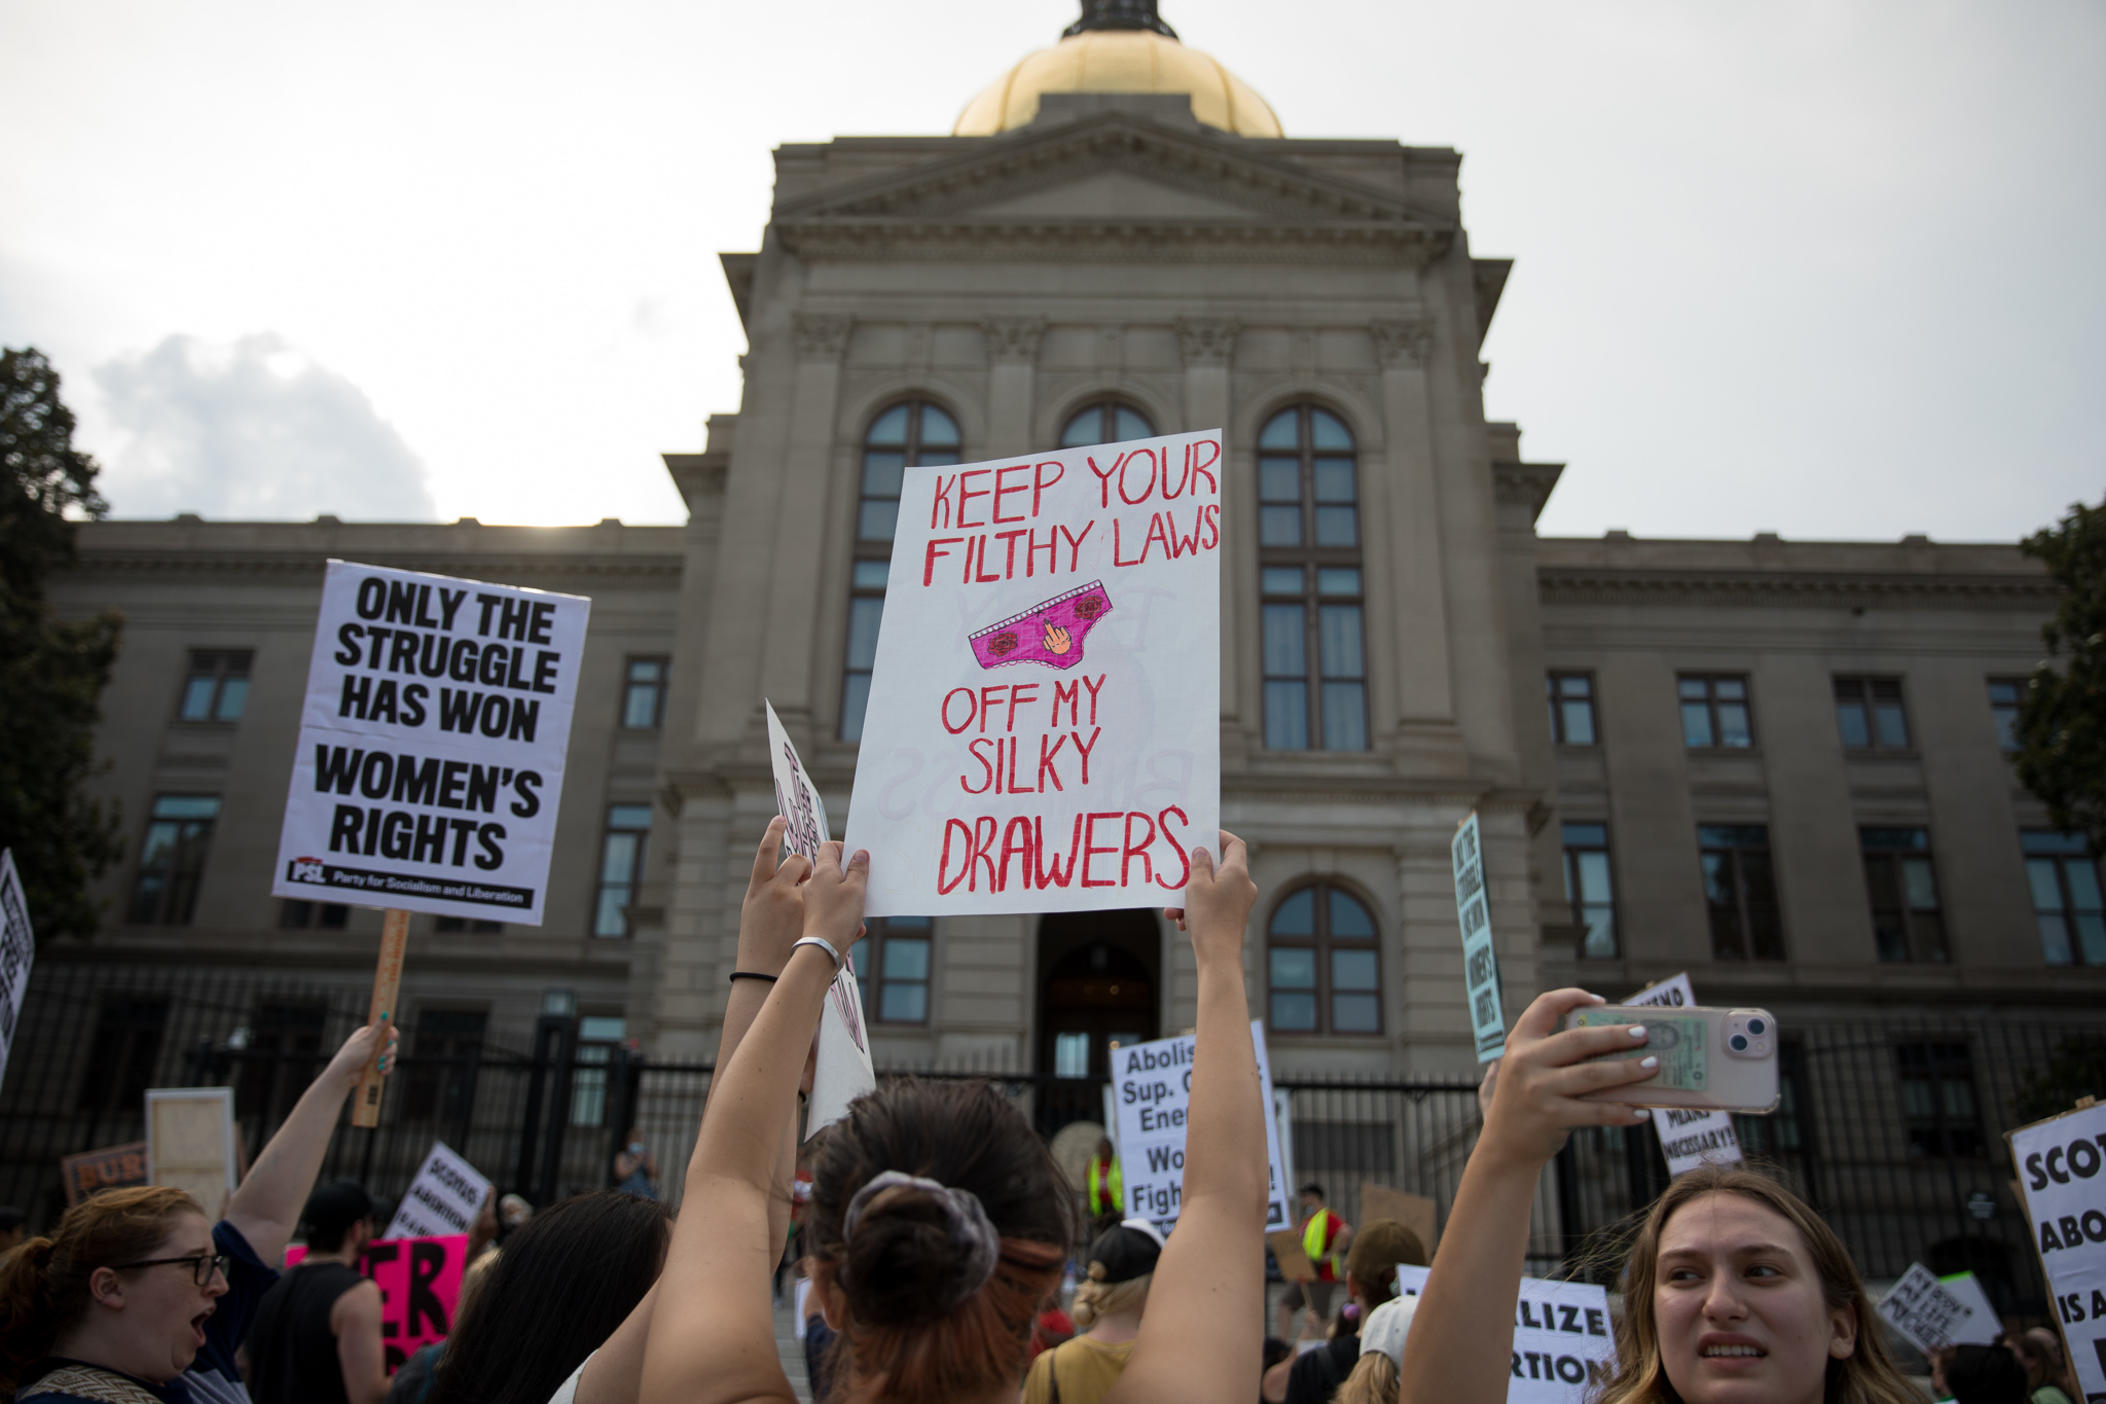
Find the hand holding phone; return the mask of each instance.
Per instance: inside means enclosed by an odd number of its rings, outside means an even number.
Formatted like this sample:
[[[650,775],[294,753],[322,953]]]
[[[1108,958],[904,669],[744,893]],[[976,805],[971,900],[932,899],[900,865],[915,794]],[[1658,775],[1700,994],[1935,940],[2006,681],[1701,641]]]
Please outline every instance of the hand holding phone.
[[[1651,1055],[1660,1059],[1660,1071],[1653,1079],[1587,1094],[1598,1099],[1638,1106],[1767,1113],[1774,1110],[1779,1098],[1776,1020],[1767,1010],[1645,1006],[1596,1006],[1574,1010],[1566,1018],[1567,1029],[1635,1023],[1645,1026],[1648,1036],[1642,1045],[1600,1056],[1622,1059]]]

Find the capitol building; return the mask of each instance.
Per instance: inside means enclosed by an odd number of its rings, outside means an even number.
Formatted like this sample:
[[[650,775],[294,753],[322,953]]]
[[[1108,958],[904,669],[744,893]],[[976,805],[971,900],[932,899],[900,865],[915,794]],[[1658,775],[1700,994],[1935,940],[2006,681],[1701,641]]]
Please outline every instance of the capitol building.
[[[780,146],[769,223],[719,261],[746,331],[741,403],[663,459],[687,507],[681,526],[111,520],[82,527],[80,564],[54,590],[61,611],[121,610],[127,621],[97,745],[124,822],[124,858],[102,877],[106,923],[84,950],[50,955],[112,971],[260,973],[363,1001],[381,914],[273,899],[269,886],[325,562],[331,557],[588,595],[593,603],[543,926],[415,918],[400,1015],[428,1050],[531,1038],[554,1018],[579,1046],[674,1062],[714,1053],[753,844],[775,809],[761,699],[771,699],[837,818],[847,814],[903,469],[1223,426],[1222,817],[1249,842],[1260,895],[1246,952],[1252,1011],[1266,1020],[1275,1077],[1446,1084],[1475,1078],[1448,842],[1476,810],[1509,1020],[1540,990],[1576,981],[1613,998],[1685,970],[1704,1004],[1768,1007],[1785,1031],[1786,1102],[1769,1149],[1837,1166],[1845,1140],[1879,1163],[1922,1168],[1928,1203],[1979,1189],[2008,1198],[2001,1146],[2017,1069],[1995,1030],[2064,1029],[2082,1057],[2106,1040],[2106,929],[2096,856],[2054,827],[2012,773],[2012,720],[2055,590],[2013,544],[1543,537],[1534,524],[1568,466],[1527,457],[1521,425],[1485,419],[1481,349],[1519,251],[1471,248],[1453,151],[1383,138],[1307,139],[1221,61],[1183,41],[1148,0],[1088,0],[1078,21],[963,102],[953,131]],[[1156,911],[877,920],[858,955],[880,1067],[1004,1069],[1091,1086],[1072,1117],[1091,1119],[1111,1043],[1173,1034],[1194,1022],[1190,949]],[[292,1039],[260,1008],[242,1016],[244,1040]]]

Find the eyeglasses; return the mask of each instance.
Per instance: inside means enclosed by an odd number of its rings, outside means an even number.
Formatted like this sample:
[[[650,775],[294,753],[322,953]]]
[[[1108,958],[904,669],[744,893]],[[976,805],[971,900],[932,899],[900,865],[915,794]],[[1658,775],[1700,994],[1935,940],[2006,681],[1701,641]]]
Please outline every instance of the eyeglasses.
[[[162,1258],[112,1265],[116,1269],[121,1270],[163,1265],[186,1264],[191,1266],[195,1285],[202,1288],[208,1285],[215,1274],[224,1276],[229,1262],[229,1255],[221,1253]]]

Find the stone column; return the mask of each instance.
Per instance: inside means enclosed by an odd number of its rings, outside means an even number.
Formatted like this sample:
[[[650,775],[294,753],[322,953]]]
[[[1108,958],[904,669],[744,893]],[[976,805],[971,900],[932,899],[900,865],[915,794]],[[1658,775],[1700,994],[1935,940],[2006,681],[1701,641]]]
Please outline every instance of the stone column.
[[[1245,704],[1241,682],[1243,643],[1254,627],[1253,603],[1246,598],[1245,582],[1256,583],[1257,541],[1252,447],[1229,442],[1222,466],[1225,566],[1221,602],[1221,714],[1225,721],[1254,714]],[[1227,428],[1230,415],[1230,370],[1240,323],[1230,319],[1178,318],[1176,324],[1184,367],[1184,416],[1188,429]]]
[[[1031,429],[1036,359],[1046,324],[1042,317],[989,317],[982,322],[990,364],[987,455],[995,459],[1033,452]]]
[[[772,572],[765,589],[767,629],[760,641],[760,685],[794,733],[804,734],[794,716],[809,726],[813,682],[809,629],[822,612],[816,593],[823,573],[809,567],[830,485],[843,360],[853,331],[852,316],[800,313],[792,319],[792,340],[797,362],[786,449],[778,470],[779,490],[774,526],[774,562],[796,566]]]

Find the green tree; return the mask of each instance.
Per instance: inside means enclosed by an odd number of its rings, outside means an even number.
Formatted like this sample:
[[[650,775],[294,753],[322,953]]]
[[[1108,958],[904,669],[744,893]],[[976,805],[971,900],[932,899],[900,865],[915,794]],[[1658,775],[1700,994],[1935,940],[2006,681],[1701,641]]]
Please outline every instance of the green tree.
[[[95,489],[96,462],[71,446],[75,419],[59,398],[60,378],[41,354],[32,348],[0,351],[0,584],[0,847],[12,849],[39,938],[92,935],[98,921],[91,885],[118,855],[118,821],[114,804],[96,801],[86,783],[97,770],[92,749],[102,693],[115,658],[122,620],[114,611],[73,623],[53,618],[44,594],[47,577],[75,560],[76,520],[105,516],[108,506]]]
[[[2041,630],[2049,655],[2034,671],[2019,710],[2017,773],[2022,783],[2047,804],[2052,820],[2061,830],[2084,833],[2095,851],[2106,851],[2106,501],[2096,508],[2074,503],[2060,522],[2021,541],[2020,550],[2042,561],[2064,594],[2054,616]],[[2067,650],[2066,666],[2058,668],[2055,660]]]

